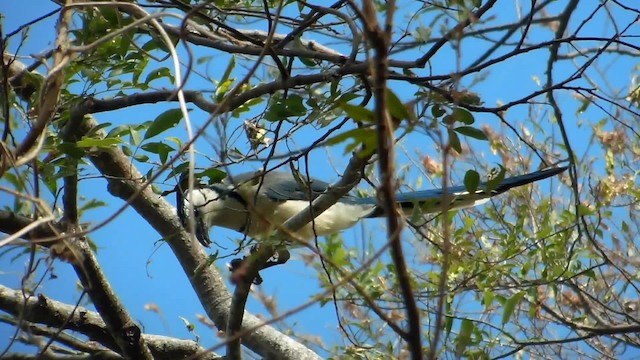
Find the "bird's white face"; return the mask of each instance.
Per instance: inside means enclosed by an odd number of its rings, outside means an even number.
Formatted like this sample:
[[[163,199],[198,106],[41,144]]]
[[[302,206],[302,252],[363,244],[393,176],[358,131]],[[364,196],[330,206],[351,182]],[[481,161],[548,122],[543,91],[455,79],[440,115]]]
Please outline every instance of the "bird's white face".
[[[223,207],[220,200],[220,194],[216,191],[210,188],[205,188],[201,189],[194,189],[194,191],[188,192],[185,197],[185,213],[189,214],[189,204],[192,204],[193,210],[197,210],[204,215],[222,210]]]
[[[185,213],[189,215],[189,203],[192,204],[194,213],[201,218],[208,228],[215,226],[219,226],[243,232],[247,225],[247,210],[245,205],[229,194],[219,192],[212,188],[200,188],[186,194],[185,199]]]

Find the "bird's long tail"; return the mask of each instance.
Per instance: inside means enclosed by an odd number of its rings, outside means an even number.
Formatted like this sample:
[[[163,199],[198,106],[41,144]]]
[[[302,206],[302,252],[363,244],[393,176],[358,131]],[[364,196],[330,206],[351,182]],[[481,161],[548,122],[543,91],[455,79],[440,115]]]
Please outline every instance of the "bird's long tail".
[[[452,186],[447,188],[447,195],[451,200],[447,210],[451,210],[472,207],[486,202],[492,197],[503,193],[513,188],[521,186],[559,174],[566,170],[569,166],[551,167],[527,174],[506,178],[492,189],[487,191],[487,182],[480,183],[476,191],[471,194],[464,185],[460,185]],[[398,194],[397,193],[396,200],[401,207],[406,211],[412,211],[416,206],[420,206],[423,213],[436,213],[444,210],[442,201],[444,192],[443,189],[432,189]],[[367,217],[375,217],[384,216],[385,212],[382,208],[377,208]]]

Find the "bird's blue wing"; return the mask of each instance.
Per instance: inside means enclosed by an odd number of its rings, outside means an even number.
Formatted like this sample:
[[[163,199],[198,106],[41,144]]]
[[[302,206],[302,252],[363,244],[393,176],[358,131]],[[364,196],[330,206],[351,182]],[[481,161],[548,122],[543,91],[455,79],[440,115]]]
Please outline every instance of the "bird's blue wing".
[[[279,202],[293,200],[309,201],[314,199],[326,191],[330,184],[326,182],[317,179],[303,180],[298,182],[291,173],[283,172],[270,172],[256,179],[263,182],[260,191],[265,193],[266,196],[273,201]]]

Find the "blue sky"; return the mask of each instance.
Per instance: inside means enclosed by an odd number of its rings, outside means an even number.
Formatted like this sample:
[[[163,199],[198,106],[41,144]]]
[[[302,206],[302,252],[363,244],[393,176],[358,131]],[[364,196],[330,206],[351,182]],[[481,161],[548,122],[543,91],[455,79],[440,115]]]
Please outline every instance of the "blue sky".
[[[186,330],[181,316],[197,324],[196,331],[203,345],[209,346],[216,343],[215,333],[197,322],[196,314],[204,312],[177,261],[167,245],[158,245],[159,235],[132,210],[128,209],[113,222],[91,234],[99,249],[98,258],[109,280],[134,318],[144,325],[144,332],[170,335],[188,339],[195,337]],[[506,62],[489,71],[490,81],[481,82],[472,88],[487,105],[511,101],[539,89],[544,81],[547,50],[538,50]],[[313,269],[305,265],[298,254],[285,266],[264,271],[265,284],[259,289],[278,300],[278,309],[282,311],[305,302],[318,291],[318,282]],[[336,325],[336,318],[332,305],[322,307],[316,305],[287,319],[286,323],[298,333],[320,336],[326,344],[345,342]],[[403,151],[398,152],[399,168],[407,168],[408,185],[415,188],[422,177],[422,188],[431,188],[426,175],[415,166],[420,154],[438,155],[431,142],[420,136],[410,136],[401,144]],[[39,291],[57,300],[74,303],[79,295],[75,275],[69,265],[56,260],[52,265],[57,278],[44,281]],[[26,11],[20,1],[5,1],[0,4],[0,11],[3,15],[3,28],[5,33],[57,7],[49,1],[33,0],[31,4],[35,10]],[[327,181],[334,181],[349,159],[340,148],[314,151],[309,158],[311,175]],[[90,179],[80,182],[80,192],[104,199],[111,206],[89,211],[83,221],[101,222],[123,203],[106,195],[102,179]],[[95,117],[102,122],[130,122],[150,120],[168,108],[176,108],[176,103],[165,106],[144,106],[109,114],[99,114]],[[21,52],[25,54],[37,53],[52,47],[54,16],[31,29],[29,38]],[[0,283],[15,288],[19,287],[27,258],[23,256],[11,262],[9,257],[0,257]],[[596,121],[605,115],[593,110],[584,114],[575,114],[578,105],[569,93],[560,92],[557,99],[563,104],[565,116],[575,117],[567,123],[575,124],[582,120],[587,123]],[[617,71],[608,71],[609,83],[620,88],[627,86],[634,64],[627,59],[606,65],[616,67]],[[432,59],[433,73],[440,74],[453,70],[457,65],[449,59],[456,54],[449,46]],[[383,229],[382,222],[368,221],[365,227],[358,226],[343,234],[347,242],[355,244],[364,234],[368,236]],[[466,41],[462,42],[461,61],[462,67],[471,62],[486,48],[487,43]],[[489,167],[501,162],[499,157],[491,155],[486,146],[469,139]],[[513,2],[491,13],[501,23],[515,16]],[[522,106],[506,114],[511,121],[524,123],[529,116],[527,107]],[[501,127],[497,119],[491,115],[477,114],[476,120],[497,130]],[[216,228],[214,237],[230,247],[232,243],[223,239],[239,237],[236,233]],[[295,139],[301,148],[315,139],[316,132],[310,129]],[[196,89],[215,89],[212,85],[193,76],[189,86]],[[414,89],[398,87],[392,82],[394,89],[403,100],[411,99]],[[262,305],[252,300],[248,307],[249,311],[269,317]],[[608,31],[603,20],[591,23],[593,32],[599,35]],[[252,163],[232,167],[234,173],[257,169],[260,163]],[[591,128],[572,125],[571,131],[574,136],[587,136]],[[198,150],[210,154],[214,151],[212,145],[205,140],[198,142]],[[461,162],[454,171],[461,176],[472,166]],[[161,310],[161,315],[145,310],[146,304],[156,304]],[[577,153],[581,154],[587,149],[586,142],[574,142]],[[532,36],[551,38],[551,30],[538,30]],[[556,69],[559,74],[571,74],[576,67],[566,66]],[[207,117],[194,112],[191,120],[197,123]],[[185,139],[184,130],[180,126],[172,135]],[[7,326],[0,325],[0,339],[6,339]],[[411,2],[405,2],[402,12],[412,13]],[[590,7],[583,4],[579,14],[586,14]],[[541,117],[548,122],[540,125],[549,127],[549,113]],[[209,166],[205,159],[200,158],[198,166]],[[227,59],[220,59],[220,69],[226,67]],[[164,191],[174,183],[160,184]],[[620,14],[619,23],[625,23],[625,14]],[[15,51],[16,43],[12,43],[9,51]],[[600,80],[596,73],[589,73],[596,79]],[[563,1],[555,6],[564,6]],[[540,162],[536,158],[534,167]],[[0,199],[0,207],[5,205]]]

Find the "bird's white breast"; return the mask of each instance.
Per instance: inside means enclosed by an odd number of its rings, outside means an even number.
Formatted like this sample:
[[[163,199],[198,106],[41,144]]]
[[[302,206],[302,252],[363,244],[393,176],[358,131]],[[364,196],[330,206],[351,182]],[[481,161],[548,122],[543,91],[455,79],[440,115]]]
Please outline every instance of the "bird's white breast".
[[[373,209],[375,205],[368,205],[354,204],[338,202],[314,219],[314,221],[306,225],[296,233],[302,238],[307,240],[312,239],[315,235],[320,236],[330,235],[341,231],[352,226],[362,218],[368,215]],[[310,205],[309,201],[293,200],[289,200],[278,205],[275,210],[271,218],[271,222],[280,225],[284,224],[287,220],[304,210]]]

